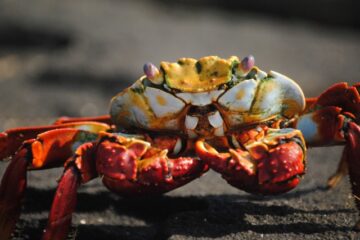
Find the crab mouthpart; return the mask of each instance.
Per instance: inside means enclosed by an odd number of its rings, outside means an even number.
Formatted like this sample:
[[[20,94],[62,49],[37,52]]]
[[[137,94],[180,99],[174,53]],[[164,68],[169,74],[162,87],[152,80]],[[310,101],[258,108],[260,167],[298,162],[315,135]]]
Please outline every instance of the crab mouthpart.
[[[225,129],[224,128],[224,121],[221,115],[214,105],[210,104],[205,106],[191,106],[185,118],[185,125],[186,131],[190,138],[195,138],[199,136],[202,137],[224,136]]]

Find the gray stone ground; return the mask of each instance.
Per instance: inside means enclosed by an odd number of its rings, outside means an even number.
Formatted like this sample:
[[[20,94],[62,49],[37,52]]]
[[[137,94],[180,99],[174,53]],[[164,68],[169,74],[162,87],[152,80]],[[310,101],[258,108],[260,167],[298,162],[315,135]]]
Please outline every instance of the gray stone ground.
[[[225,57],[232,55],[244,56],[251,53],[255,56],[258,66],[266,70],[272,69],[284,73],[298,81],[307,96],[316,96],[329,85],[340,81],[357,82],[360,75],[360,32],[356,29],[320,25],[315,23],[284,18],[273,18],[252,13],[218,10],[214,8],[205,9],[188,7],[168,6],[162,1],[52,1],[39,0],[35,1],[0,1],[0,130],[18,126],[50,123],[58,116],[87,116],[107,113],[108,101],[111,97],[138,77],[141,73],[143,63],[149,61],[158,63],[162,60],[174,61],[181,57],[199,57],[209,55],[217,55]],[[212,172],[184,187],[158,198],[130,200],[121,198],[109,192],[96,180],[82,187],[80,191],[78,205],[69,239],[277,239],[360,239],[352,229],[357,217],[348,182],[344,181],[335,189],[327,191],[324,187],[328,176],[334,171],[341,153],[341,147],[310,149],[308,157],[308,172],[297,189],[278,197],[259,197],[246,194],[227,185],[216,173]],[[14,233],[14,239],[38,239],[45,224],[56,185],[56,180],[61,174],[61,169],[29,172],[29,187],[21,217]],[[2,175],[7,163],[0,163],[0,177]]]

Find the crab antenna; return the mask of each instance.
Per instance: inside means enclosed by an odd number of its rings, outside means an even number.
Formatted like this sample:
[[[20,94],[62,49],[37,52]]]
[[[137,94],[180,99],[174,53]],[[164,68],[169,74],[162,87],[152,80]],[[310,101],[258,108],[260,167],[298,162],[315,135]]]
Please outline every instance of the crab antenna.
[[[254,56],[250,55],[246,56],[242,61],[241,60],[240,67],[243,72],[247,72],[251,70],[254,66],[255,65],[255,61]]]
[[[149,80],[155,84],[161,84],[163,81],[161,74],[157,67],[153,64],[149,62],[144,64],[143,70],[146,76]]]

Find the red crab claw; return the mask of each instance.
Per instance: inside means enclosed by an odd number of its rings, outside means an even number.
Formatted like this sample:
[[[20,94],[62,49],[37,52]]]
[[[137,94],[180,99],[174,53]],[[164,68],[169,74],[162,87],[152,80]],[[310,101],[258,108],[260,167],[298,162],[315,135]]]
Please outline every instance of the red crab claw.
[[[347,112],[351,113],[355,116],[356,120],[360,120],[360,96],[359,92],[360,88],[360,82],[350,87],[347,83],[343,82],[341,83],[335,84],[322,93],[313,104],[314,108],[329,106],[336,106],[341,108],[343,112]]]
[[[295,127],[302,131],[306,142],[309,147],[316,146],[341,145],[348,143],[347,135],[349,130],[349,123],[358,124],[360,123],[360,96],[359,92],[360,88],[360,83],[350,86],[346,83],[339,83],[332,86],[323,93],[317,98],[312,98],[307,100],[308,105],[306,110],[298,119],[294,127]],[[340,181],[348,172],[348,162],[346,159],[346,153],[344,152],[336,173],[329,178],[328,187],[332,188],[336,186]]]
[[[340,144],[345,141],[344,134],[344,126],[350,121],[360,123],[360,96],[359,91],[360,87],[360,83],[349,87],[347,83],[339,83],[332,86],[323,93],[317,98],[312,98],[307,100],[308,105],[304,113],[298,119],[295,125],[295,127],[299,129],[303,132],[306,143],[310,146],[318,146]]]
[[[98,173],[103,176],[103,181],[106,186],[113,191],[117,192],[121,195],[128,196],[133,196],[163,193],[179,187],[202,175],[209,168],[199,159],[188,157],[169,158],[168,153],[175,145],[169,146],[167,142],[167,150],[152,146],[149,142],[132,138],[126,138],[110,134],[106,134],[98,147],[96,159],[97,169]],[[160,142],[156,141],[153,138],[153,142]]]
[[[208,144],[201,140],[196,142],[196,151],[199,157],[205,161],[212,169],[222,174],[222,177],[233,186],[251,193],[264,194],[279,194],[293,189],[300,181],[299,177],[304,173],[305,166],[304,155],[305,149],[301,134],[299,131],[291,129],[267,129],[262,139],[248,141],[247,144],[242,143],[245,148],[229,149],[229,153],[220,153]]]

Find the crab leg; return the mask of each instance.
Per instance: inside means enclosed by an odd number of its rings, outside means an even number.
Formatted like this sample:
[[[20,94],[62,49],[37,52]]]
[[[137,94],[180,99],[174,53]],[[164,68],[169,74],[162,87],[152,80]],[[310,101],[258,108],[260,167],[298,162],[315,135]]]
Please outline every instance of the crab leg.
[[[26,172],[28,164],[27,156],[29,152],[25,149],[21,149],[18,153],[10,163],[7,170],[4,175],[1,183],[0,190],[0,236],[2,236],[2,239],[9,239],[11,233],[20,214],[21,199],[23,199],[24,191],[26,187]]]
[[[75,148],[85,142],[94,141],[98,138],[98,134],[72,128],[63,128],[49,131],[38,135],[36,139],[27,140],[17,152],[10,163],[6,170],[0,185],[0,235],[4,239],[8,239],[10,234],[19,215],[21,203],[26,185],[26,175],[27,169],[41,169],[55,167],[61,165],[74,154]]]
[[[204,173],[208,168],[202,161],[188,157],[169,158],[167,153],[175,155],[178,150],[178,139],[170,137],[160,136],[152,137],[145,135],[136,135],[146,141],[127,136],[103,132],[99,134],[71,128],[52,130],[38,135],[36,139],[27,140],[14,157],[6,171],[0,187],[0,235],[8,239],[20,212],[21,201],[23,197],[26,184],[26,169],[41,169],[61,165],[66,161],[64,174],[59,184],[49,216],[48,225],[42,239],[64,239],[71,223],[71,216],[76,204],[76,191],[79,183],[85,183],[101,174],[105,185],[123,195],[159,194],[173,189],[185,184]],[[12,192],[15,185],[16,191]],[[11,184],[12,188],[7,187]]]
[[[346,159],[349,165],[348,172],[349,170],[350,181],[352,186],[352,190],[357,208],[360,212],[360,150],[359,152],[360,146],[360,127],[353,123],[349,123],[349,128],[347,136],[346,134],[347,144],[345,148]],[[360,221],[359,219],[355,226],[355,230],[360,230]]]
[[[68,123],[56,125],[30,127],[16,128],[8,130],[0,134],[0,160],[8,157],[12,156],[25,140],[36,138],[38,134],[51,130],[63,128],[69,128],[82,129],[91,132],[107,131],[110,127],[106,124],[97,122],[75,122],[71,123]]]
[[[208,144],[201,140],[196,143],[196,152],[212,169],[222,174],[222,177],[232,185],[238,188],[251,193],[270,194],[278,194],[288,191],[296,186],[300,182],[299,177],[304,173],[305,165],[305,146],[300,131],[293,129],[272,129],[264,126],[231,135],[235,149],[230,148],[228,152],[220,153]]]
[[[71,222],[72,218],[72,214],[75,209],[77,200],[77,190],[80,183],[80,178],[76,168],[73,166],[66,169],[59,183],[52,206],[49,216],[48,225],[43,235],[43,240],[47,240],[66,239]]]
[[[334,188],[342,179],[342,178],[348,174],[348,164],[347,155],[348,149],[344,149],[342,155],[342,156],[336,171],[328,180],[327,186],[329,187],[327,188]]]
[[[81,183],[83,184],[97,177],[98,175],[96,171],[95,159],[96,143],[87,142],[83,144],[76,150],[74,155],[66,162],[64,172],[59,182],[49,215],[48,223],[42,238],[44,240],[58,240],[66,239],[71,223],[73,213],[75,209],[77,201],[77,190]]]

